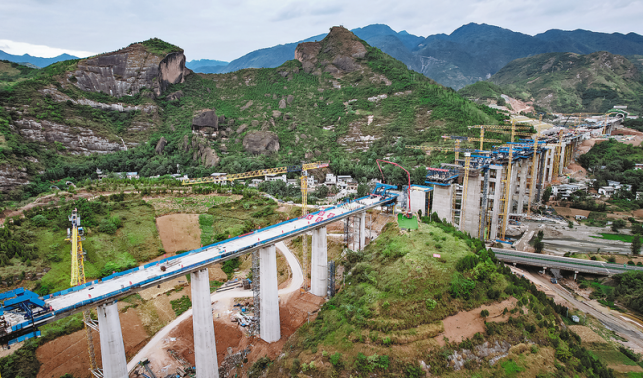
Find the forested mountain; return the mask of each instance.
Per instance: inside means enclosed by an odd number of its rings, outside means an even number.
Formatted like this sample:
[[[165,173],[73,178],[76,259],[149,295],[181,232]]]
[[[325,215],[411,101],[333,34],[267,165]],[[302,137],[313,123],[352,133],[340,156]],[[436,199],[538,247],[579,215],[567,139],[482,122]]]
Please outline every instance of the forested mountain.
[[[186,67],[196,72],[207,73],[216,73],[223,67],[229,64],[229,62],[221,61],[217,60],[203,59],[198,60],[193,60],[186,62]]]
[[[641,63],[634,58],[636,64],[624,57],[606,52],[597,52],[586,55],[570,53],[548,53],[526,58],[516,59],[500,70],[486,82],[479,82],[459,90],[460,95],[473,99],[498,99],[502,93],[525,101],[533,101],[536,108],[546,111],[569,112],[581,111],[590,112],[604,112],[616,105],[628,105],[628,111],[641,112],[643,104],[643,71],[639,68]]]
[[[78,57],[67,54],[62,54],[58,56],[51,58],[34,57],[28,54],[20,55],[12,55],[0,50],[0,60],[4,60],[17,63],[29,63],[41,68],[60,61],[70,60],[74,59],[78,59]]]
[[[114,172],[137,171],[145,176],[177,173],[177,163],[182,174],[201,176],[217,171],[237,172],[315,160],[330,160],[333,172],[351,174],[360,179],[379,177],[375,159],[392,156],[409,168],[430,163],[423,153],[405,149],[405,145],[440,140],[443,133],[468,133],[467,125],[498,122],[505,117],[487,107],[478,105],[410,70],[403,64],[364,42],[344,28],[335,27],[322,41],[299,44],[292,59],[275,69],[248,69],[226,74],[195,74],[181,68],[185,61],[182,50],[157,39],[133,44],[122,50],[88,59],[60,62],[38,71],[35,77],[9,86],[0,92],[0,189],[7,199],[18,199],[48,190],[50,181],[67,177],[78,178],[95,176],[97,169]],[[123,62],[98,80],[88,80],[92,67],[106,60]],[[414,181],[423,183],[424,171],[416,169]],[[447,154],[432,154],[433,161],[446,158]],[[401,170],[388,176],[403,179]]]
[[[605,51],[621,55],[643,55],[643,36],[633,33],[626,34],[616,33],[610,34],[579,30],[570,31],[552,30],[533,36],[490,25],[470,23],[459,28],[450,34],[436,34],[425,38],[412,35],[404,31],[398,33],[386,25],[377,24],[351,30],[354,34],[368,43],[406,64],[411,69],[421,73],[443,85],[459,89],[480,80],[485,80],[513,60],[549,52],[571,52],[579,54],[587,54],[599,51]],[[218,72],[230,72],[244,68],[277,67],[291,58],[297,43],[292,43],[254,51],[230,63],[229,67],[223,68]],[[324,34],[309,38],[305,41],[322,40]]]

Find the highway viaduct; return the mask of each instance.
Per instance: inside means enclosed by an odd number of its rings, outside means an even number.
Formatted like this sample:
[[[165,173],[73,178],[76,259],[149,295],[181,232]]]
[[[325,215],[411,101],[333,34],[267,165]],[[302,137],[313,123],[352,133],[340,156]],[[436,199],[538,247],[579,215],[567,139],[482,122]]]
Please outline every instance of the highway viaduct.
[[[577,273],[586,273],[609,276],[630,271],[643,271],[643,267],[639,267],[631,265],[624,265],[599,261],[575,259],[575,258],[562,257],[496,248],[491,248],[497,259],[506,263],[510,263],[542,267],[543,269],[550,268],[565,270],[575,272],[575,278]]]
[[[267,342],[275,342],[281,338],[280,331],[278,287],[275,243],[312,231],[311,282],[311,293],[318,296],[326,296],[328,281],[326,227],[331,223],[350,217],[358,217],[359,228],[355,230],[359,249],[363,249],[365,245],[365,215],[367,210],[386,205],[396,201],[397,195],[387,193],[389,187],[374,194],[281,223],[195,250],[109,276],[99,280],[43,297],[50,311],[45,314],[11,326],[9,335],[23,333],[60,318],[91,308],[97,308],[103,370],[102,378],[124,378],[128,376],[124,346],[116,300],[187,274],[191,275],[195,361],[199,378],[219,378],[207,266],[250,253],[258,251],[260,267],[260,337]]]

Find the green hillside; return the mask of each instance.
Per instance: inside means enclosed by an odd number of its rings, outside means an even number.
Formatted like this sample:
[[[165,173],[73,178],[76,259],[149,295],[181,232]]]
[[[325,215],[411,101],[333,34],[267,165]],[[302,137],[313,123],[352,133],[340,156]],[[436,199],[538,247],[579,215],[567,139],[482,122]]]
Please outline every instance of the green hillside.
[[[629,110],[637,112],[642,110],[643,90],[643,75],[638,67],[641,61],[634,63],[624,57],[606,52],[598,52],[586,55],[581,55],[570,53],[548,53],[514,60],[499,71],[488,80],[502,88],[503,93],[526,101],[534,101],[534,105],[548,111],[569,112],[580,111],[598,113],[604,112],[616,105],[627,105]],[[468,86],[461,91],[463,95],[471,91]]]
[[[0,165],[25,168],[31,184],[5,192],[4,200],[19,200],[49,190],[48,181],[69,177],[80,179],[94,175],[97,168],[106,171],[136,171],[146,176],[176,173],[178,163],[182,174],[194,177],[217,171],[236,172],[316,160],[330,160],[333,171],[339,174],[351,174],[360,179],[378,177],[375,159],[393,155],[408,168],[431,162],[423,154],[403,147],[428,142],[439,142],[442,134],[467,134],[467,125],[499,122],[504,117],[485,106],[477,105],[421,75],[409,70],[404,64],[368,45],[343,28],[333,28],[321,44],[336,47],[319,55],[332,59],[345,59],[342,42],[364,44],[367,54],[353,59],[351,69],[331,73],[328,69],[305,73],[301,62],[292,60],[275,69],[248,69],[221,75],[190,74],[182,84],[171,85],[158,99],[145,90],[136,95],[117,98],[102,93],[84,92],[72,85],[76,61],[59,62],[39,71],[35,77],[0,91],[0,131],[6,142],[0,145]],[[94,134],[118,143],[139,144],[122,151],[85,157],[70,152],[65,142],[30,142],[10,127],[27,118],[40,122],[49,121],[69,126],[80,132],[89,128]],[[227,119],[219,128],[225,132],[215,139],[193,138],[191,123],[194,116],[206,109],[216,109],[217,116]],[[248,133],[278,136],[278,151],[258,155],[244,147],[243,142]],[[58,99],[59,93],[75,101],[85,99],[104,104],[121,103],[125,106],[153,106],[155,110],[150,113],[140,111],[122,112],[97,108]],[[220,163],[203,166],[202,151],[211,147]],[[168,52],[176,48],[161,41],[154,41],[147,47]],[[161,137],[168,142],[161,154],[154,150]],[[391,169],[390,177],[403,180],[402,174]],[[444,160],[447,154],[434,154],[433,161]],[[42,92],[44,87],[56,91],[54,96]],[[423,172],[418,172],[416,182],[423,182]],[[167,95],[182,92],[179,100]],[[140,124],[149,125],[144,131],[138,129]],[[26,104],[29,109],[19,112]]]
[[[503,265],[498,266],[492,252],[486,250],[480,241],[470,239],[449,225],[434,222],[427,224],[429,218],[424,217],[419,229],[409,234],[403,233],[393,224],[389,224],[382,234],[362,252],[349,251],[343,263],[348,273],[343,289],[323,306],[315,320],[301,327],[285,346],[283,355],[270,364],[260,360],[250,370],[250,376],[265,376],[269,377],[302,376],[325,377],[419,377],[429,376],[465,377],[614,377],[613,371],[590,352],[591,348],[581,347],[581,338],[566,328],[567,308],[556,304],[526,279],[519,278]],[[453,316],[463,316],[458,328],[463,336],[451,339],[444,335],[447,319]],[[497,363],[485,350],[496,342],[499,348],[493,352],[502,357]],[[612,354],[624,356],[613,346],[605,344],[604,348]],[[466,312],[476,315],[468,320]],[[432,257],[434,253],[442,254],[439,258]]]

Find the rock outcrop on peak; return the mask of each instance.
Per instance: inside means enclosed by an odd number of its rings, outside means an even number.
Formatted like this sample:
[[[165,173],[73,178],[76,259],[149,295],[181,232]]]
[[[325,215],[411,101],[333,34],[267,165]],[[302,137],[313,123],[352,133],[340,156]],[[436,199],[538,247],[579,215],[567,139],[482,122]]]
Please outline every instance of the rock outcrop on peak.
[[[302,64],[304,71],[308,73],[319,74],[323,71],[328,72],[337,77],[343,74],[357,70],[360,66],[357,60],[366,57],[367,50],[362,41],[349,30],[340,26],[332,27],[330,32],[322,41],[316,42],[305,42],[298,45],[295,51],[295,59],[299,60]]]
[[[181,83],[191,71],[185,67],[186,58],[183,52],[175,52],[162,56],[152,53],[141,43],[135,43],[123,49],[79,61],[75,71],[68,73],[68,80],[74,83],[79,88],[86,91],[101,92],[117,97],[139,93],[144,88],[151,89],[155,96],[159,96],[171,84]]]

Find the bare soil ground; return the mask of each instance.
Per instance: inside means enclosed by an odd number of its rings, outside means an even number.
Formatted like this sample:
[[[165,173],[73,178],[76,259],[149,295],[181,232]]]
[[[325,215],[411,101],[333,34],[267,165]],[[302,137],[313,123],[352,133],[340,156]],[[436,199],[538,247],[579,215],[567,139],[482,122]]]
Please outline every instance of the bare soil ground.
[[[485,333],[484,323],[486,319],[487,322],[504,322],[509,319],[510,314],[502,315],[505,308],[510,309],[514,308],[517,302],[516,298],[511,298],[502,302],[485,305],[475,309],[465,312],[461,312],[455,315],[446,318],[442,321],[444,328],[444,332],[438,335],[435,339],[440,346],[444,346],[446,342],[442,339],[445,337],[452,342],[460,342],[465,339],[470,338],[477,332]],[[485,319],[481,317],[480,312],[485,309],[489,311],[489,316]]]
[[[577,334],[581,337],[583,343],[607,343],[607,341],[602,338],[592,330],[588,327],[580,325],[572,325],[567,327]]]
[[[553,207],[556,212],[560,215],[565,217],[570,216],[574,216],[579,215],[583,216],[588,217],[591,211],[572,208],[564,207]]]
[[[255,336],[248,336],[245,329],[231,321],[231,313],[228,312],[232,305],[232,301],[225,303],[215,303],[214,318],[215,334],[217,349],[217,357],[219,365],[223,362],[229,347],[233,354],[249,347],[251,351],[247,357],[249,362],[244,365],[243,370],[247,369],[259,358],[266,356],[274,360],[280,353],[289,337],[302,325],[309,320],[314,320],[317,312],[325,300],[308,293],[294,292],[288,296],[280,297],[280,306],[281,339],[277,342],[269,344]],[[183,358],[191,364],[194,364],[193,326],[191,317],[184,321],[170,333],[160,351],[154,353],[150,366],[156,375],[163,375],[173,373],[180,364],[169,354],[168,350],[174,350]],[[251,299],[244,298],[243,302],[251,301]]]
[[[178,251],[196,249],[201,247],[200,240],[201,233],[199,225],[199,214],[172,214],[156,218],[156,222],[160,237],[165,251],[172,254]]]
[[[90,377],[89,368],[88,346],[85,335],[85,329],[72,334],[61,337],[45,344],[36,350],[37,359],[42,363],[37,378],[57,378],[67,373],[80,378]],[[135,309],[129,308],[127,312],[120,314],[121,326],[126,355],[129,359],[141,348],[149,338]],[[98,332],[93,331],[94,347],[98,365],[101,365],[100,344]]]
[[[622,140],[622,143],[629,144],[636,146],[639,146],[643,140],[643,132],[627,128],[620,128],[622,129],[617,129],[612,132],[612,135],[620,135],[633,136],[635,137],[628,140]]]

